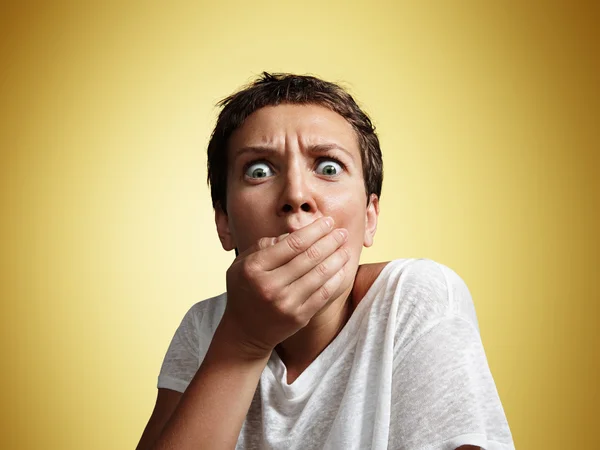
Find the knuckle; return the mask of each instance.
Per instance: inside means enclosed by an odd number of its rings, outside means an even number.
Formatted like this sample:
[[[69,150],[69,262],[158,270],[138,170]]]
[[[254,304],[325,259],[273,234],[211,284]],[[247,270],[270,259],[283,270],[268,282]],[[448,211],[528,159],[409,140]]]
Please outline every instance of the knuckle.
[[[304,247],[304,242],[302,238],[296,234],[290,234],[286,239],[285,241],[289,246],[295,253],[298,253],[302,251]]]
[[[308,259],[314,261],[318,261],[320,260],[322,255],[320,250],[314,245],[305,250],[307,251],[306,252]]]
[[[299,320],[298,316],[292,309],[285,307],[282,306],[279,311],[280,314],[285,323],[291,326],[297,327],[299,323],[298,324]]]
[[[242,264],[242,275],[247,279],[252,279],[255,275],[260,269],[260,263],[256,257],[250,256],[244,260]]]
[[[285,303],[279,303],[275,305],[274,306],[274,307],[276,311],[283,319],[288,320],[292,317],[292,315],[288,305]]]
[[[328,268],[326,263],[322,262],[315,267],[315,270],[319,275],[324,277],[328,275]]]
[[[308,323],[309,322],[309,318],[308,320],[302,316],[300,316],[296,315],[292,318],[294,326],[301,328],[305,327]]]
[[[332,294],[330,289],[327,285],[323,285],[319,290],[319,296],[320,296],[322,300],[327,300],[331,297],[331,293]]]
[[[263,237],[258,240],[257,245],[258,249],[261,250],[265,249],[272,245],[273,239],[274,238],[267,237]]]
[[[304,325],[306,321],[305,317],[301,314],[295,309],[287,308],[281,312],[284,315],[286,322],[295,327],[300,327]]]
[[[275,290],[272,285],[267,283],[262,283],[264,284],[259,285],[257,289],[260,296],[262,298],[266,301],[269,302],[276,300],[276,294]]]

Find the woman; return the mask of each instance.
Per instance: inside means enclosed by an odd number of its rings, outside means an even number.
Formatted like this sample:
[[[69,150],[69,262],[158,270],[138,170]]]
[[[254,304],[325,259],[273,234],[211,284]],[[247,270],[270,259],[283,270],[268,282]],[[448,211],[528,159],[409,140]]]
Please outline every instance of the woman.
[[[380,144],[371,121],[342,88],[314,77],[264,73],[260,79],[225,100],[208,148],[208,173],[218,234],[224,250],[235,250],[237,256],[227,273],[227,292],[194,305],[186,314],[169,347],[159,375],[157,404],[137,448],[174,448],[399,449],[514,448],[510,431],[486,359],[470,294],[462,279],[451,269],[431,260],[400,259],[387,263],[358,266],[362,247],[372,245],[376,231],[383,174]]]

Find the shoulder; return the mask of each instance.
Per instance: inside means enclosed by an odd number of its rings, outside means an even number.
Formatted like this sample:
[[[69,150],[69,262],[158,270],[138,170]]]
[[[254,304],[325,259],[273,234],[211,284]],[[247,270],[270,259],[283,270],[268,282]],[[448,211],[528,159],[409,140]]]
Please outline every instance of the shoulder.
[[[471,294],[464,279],[452,268],[440,262],[431,259],[423,258],[412,260],[399,274],[399,283],[403,288],[407,295],[413,294],[419,296],[419,294],[427,296],[429,300],[440,303],[440,307],[444,309],[449,313],[458,313],[462,308],[463,302],[471,300]]]
[[[440,262],[426,258],[406,258],[389,261],[385,263],[377,263],[371,267],[367,266],[364,270],[368,280],[377,272],[376,279],[371,282],[378,284],[377,291],[389,298],[398,302],[399,314],[410,311],[423,319],[433,319],[451,315],[458,315],[470,321],[478,328],[472,297],[465,281],[454,269]]]
[[[214,332],[220,321],[226,305],[226,293],[222,293],[222,294],[196,302],[196,303],[189,307],[181,322],[181,327],[189,329],[194,329],[197,334],[202,330],[210,332]]]

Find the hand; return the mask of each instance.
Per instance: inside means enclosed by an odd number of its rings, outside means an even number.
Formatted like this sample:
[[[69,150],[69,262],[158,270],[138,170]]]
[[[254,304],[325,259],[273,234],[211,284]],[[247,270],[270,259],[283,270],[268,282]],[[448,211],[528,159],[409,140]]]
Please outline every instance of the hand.
[[[261,358],[268,356],[277,345],[308,324],[312,317],[326,305],[343,282],[346,264],[350,258],[350,253],[343,245],[347,239],[347,229],[334,229],[332,218],[329,225],[326,218],[320,218],[311,224],[290,234],[283,235],[278,238],[269,237],[261,238],[256,244],[239,255],[227,271],[227,306],[220,327],[227,330],[228,338],[233,340],[247,356]]]

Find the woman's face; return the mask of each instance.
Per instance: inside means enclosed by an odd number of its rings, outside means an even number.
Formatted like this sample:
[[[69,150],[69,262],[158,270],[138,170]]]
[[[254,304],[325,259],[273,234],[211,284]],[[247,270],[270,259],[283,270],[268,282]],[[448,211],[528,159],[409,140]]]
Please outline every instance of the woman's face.
[[[343,287],[354,278],[363,246],[372,246],[379,209],[377,196],[373,193],[368,207],[356,132],[342,116],[322,106],[285,104],[261,108],[249,116],[241,127],[230,136],[228,149],[227,216],[217,207],[216,216],[217,231],[225,250],[237,249],[241,253],[263,237],[274,237],[297,230],[324,216],[331,216],[335,221],[335,227],[347,228],[349,234],[346,246],[351,253],[347,274]]]

